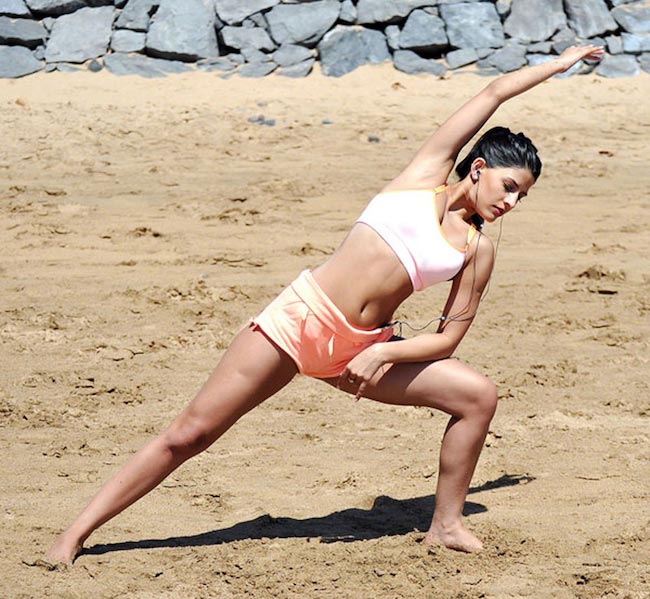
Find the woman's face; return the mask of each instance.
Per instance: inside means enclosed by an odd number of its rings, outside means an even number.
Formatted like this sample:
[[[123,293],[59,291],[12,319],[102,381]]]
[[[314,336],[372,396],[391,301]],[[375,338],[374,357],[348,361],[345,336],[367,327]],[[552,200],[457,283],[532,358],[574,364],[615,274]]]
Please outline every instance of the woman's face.
[[[499,167],[493,168],[485,167],[480,170],[476,184],[476,211],[486,222],[493,222],[514,208],[527,194],[529,190],[535,182],[533,175],[528,169],[517,167]]]

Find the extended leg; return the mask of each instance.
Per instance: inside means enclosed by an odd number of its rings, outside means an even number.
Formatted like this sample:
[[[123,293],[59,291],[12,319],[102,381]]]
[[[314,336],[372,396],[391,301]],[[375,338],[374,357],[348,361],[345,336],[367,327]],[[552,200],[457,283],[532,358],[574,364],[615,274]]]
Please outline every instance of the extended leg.
[[[436,509],[425,540],[430,543],[440,543],[454,549],[470,552],[479,550],[483,543],[462,525],[462,512],[469,485],[487,434],[489,424],[496,410],[497,394],[494,384],[486,377],[455,359],[448,359],[430,363],[393,365],[375,377],[367,387],[364,396],[385,403],[400,405],[427,406],[441,410],[451,415],[441,446],[439,472],[436,495]],[[356,387],[344,381],[342,389],[351,393],[356,393]],[[338,380],[327,381],[335,384]]]
[[[234,424],[239,418],[287,384],[297,372],[294,362],[261,333],[249,327],[243,330],[235,339],[193,401],[178,415],[167,429],[135,454],[100,490],[69,528],[59,536],[46,556],[52,563],[72,563],[87,538],[93,531],[150,491],[186,460],[207,448]]]

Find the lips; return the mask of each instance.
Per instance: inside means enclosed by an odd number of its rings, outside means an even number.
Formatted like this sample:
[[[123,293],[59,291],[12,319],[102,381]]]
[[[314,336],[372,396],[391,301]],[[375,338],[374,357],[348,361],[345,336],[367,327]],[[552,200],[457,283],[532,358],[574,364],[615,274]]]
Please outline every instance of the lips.
[[[497,217],[498,217],[502,216],[505,212],[505,211],[497,206],[494,206],[494,212],[496,216]]]

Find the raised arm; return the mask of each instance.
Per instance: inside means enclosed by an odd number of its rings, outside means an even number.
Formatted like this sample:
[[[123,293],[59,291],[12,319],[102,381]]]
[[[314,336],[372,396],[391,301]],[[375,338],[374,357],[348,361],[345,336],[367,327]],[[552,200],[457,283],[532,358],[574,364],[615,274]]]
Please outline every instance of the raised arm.
[[[456,111],[430,136],[405,169],[389,184],[388,189],[403,189],[431,188],[446,182],[460,151],[488,120],[502,103],[530,89],[553,76],[566,71],[582,59],[587,58],[597,60],[603,55],[602,47],[589,45],[570,47],[554,60],[503,75],[493,81]]]

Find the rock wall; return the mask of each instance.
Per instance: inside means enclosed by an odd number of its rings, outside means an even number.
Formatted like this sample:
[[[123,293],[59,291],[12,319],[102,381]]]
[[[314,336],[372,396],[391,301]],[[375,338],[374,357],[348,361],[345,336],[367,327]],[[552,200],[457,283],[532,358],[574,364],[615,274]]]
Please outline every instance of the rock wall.
[[[486,74],[512,71],[523,66],[547,61],[571,44],[587,41],[605,46],[607,53],[600,65],[578,64],[569,74],[595,71],[604,77],[627,77],[650,71],[650,0],[415,0],[0,0],[0,78],[20,77],[42,70],[70,71],[85,68],[95,71],[105,68],[116,74],[135,74],[151,77],[197,69],[222,72],[221,76],[260,77],[274,72],[291,78],[309,75],[316,60],[320,61],[324,75],[341,76],[364,64],[392,61],[396,69],[409,73],[430,73],[438,76],[469,65]]]

